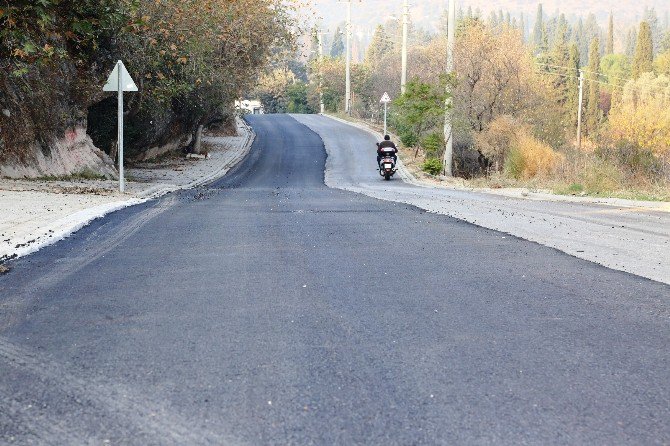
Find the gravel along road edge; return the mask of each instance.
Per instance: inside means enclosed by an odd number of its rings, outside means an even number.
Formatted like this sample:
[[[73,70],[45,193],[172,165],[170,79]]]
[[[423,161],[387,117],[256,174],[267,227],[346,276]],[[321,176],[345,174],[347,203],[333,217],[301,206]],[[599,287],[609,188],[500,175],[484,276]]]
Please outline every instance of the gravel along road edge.
[[[134,183],[124,195],[116,192],[100,195],[69,193],[53,193],[48,191],[49,185],[43,185],[42,190],[35,184],[35,190],[13,190],[0,184],[0,247],[0,265],[4,262],[28,255],[68,237],[94,221],[116,211],[155,199],[175,191],[196,188],[210,183],[224,176],[248,154],[256,135],[244,120],[238,119],[238,130],[242,133],[241,137],[228,138],[224,137],[205,137],[206,142],[215,145],[226,145],[227,139],[234,139],[235,143],[205,164],[194,165],[191,173],[182,174],[177,178],[169,178],[155,172],[141,183]],[[149,175],[153,173],[145,170]]]
[[[666,284],[670,283],[670,213],[659,208],[637,207],[588,202],[571,202],[522,198],[418,184],[416,179],[400,171],[402,181],[383,182],[375,169],[374,145],[380,134],[367,128],[327,116],[311,115],[291,115],[319,135],[323,140],[328,156],[325,174],[326,184],[330,187],[356,192],[375,198],[416,206],[430,212],[450,216],[485,228],[492,229],[557,249],[575,257]]]

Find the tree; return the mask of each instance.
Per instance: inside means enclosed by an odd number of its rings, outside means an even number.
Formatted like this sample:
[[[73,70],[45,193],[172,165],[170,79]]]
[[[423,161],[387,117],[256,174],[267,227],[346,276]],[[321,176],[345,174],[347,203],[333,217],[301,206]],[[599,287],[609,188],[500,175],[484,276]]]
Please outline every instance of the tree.
[[[644,73],[637,79],[626,82],[621,102],[613,109],[610,115],[610,126],[612,130],[612,137],[616,140],[634,144],[643,149],[649,151],[658,157],[667,157],[670,153],[670,78],[664,75],[657,76],[652,73]]]
[[[656,55],[660,49],[660,45],[663,35],[655,8],[649,8],[645,7],[645,8],[642,20],[648,24],[650,29],[653,46],[653,55]]]
[[[533,30],[532,39],[533,44],[537,49],[541,48],[546,37],[545,36],[546,32],[543,19],[543,7],[542,3],[539,3],[537,9],[536,18]]]
[[[568,67],[570,67],[567,90],[568,94],[566,105],[568,111],[569,121],[573,127],[577,127],[579,99],[579,80],[578,80],[580,69],[580,58],[579,49],[576,43],[573,42],[570,46],[569,51],[569,60]]]
[[[521,36],[523,42],[525,42],[526,38],[526,25],[523,12],[522,14],[521,12],[520,20],[520,24]]]
[[[345,51],[345,47],[342,33],[339,27],[338,27],[333,38],[331,49],[330,53],[331,57],[336,58],[342,57]]]
[[[625,54],[628,58],[632,60],[635,55],[635,50],[637,42],[637,31],[635,27],[632,27],[627,34],[626,38],[625,47]]]
[[[609,20],[607,40],[606,51],[605,49],[605,54],[609,55],[614,53],[614,26],[613,13],[610,13]]]
[[[393,50],[393,43],[381,25],[378,25],[376,29],[369,47],[368,48],[365,59],[366,64],[373,66],[378,65],[384,56]]]
[[[602,74],[607,83],[623,87],[625,83],[625,81],[631,77],[631,65],[628,57],[622,54],[609,54],[602,59],[600,65]]]
[[[658,55],[654,62],[654,70],[657,74],[661,75],[662,74],[670,78],[670,50],[666,50],[666,51]]]
[[[641,74],[653,71],[653,45],[651,29],[648,23],[643,21],[640,25],[632,67],[632,74],[635,79],[639,78]]]
[[[418,142],[423,138],[426,131],[435,127],[443,120],[445,110],[444,106],[447,96],[444,82],[437,85],[425,83],[415,78],[406,84],[406,92],[393,101],[395,119],[404,143],[411,141]]]
[[[601,117],[600,102],[600,81],[599,77],[600,71],[600,43],[598,38],[594,38],[590,47],[589,62],[587,75],[588,79],[588,94],[586,106],[585,120],[586,124],[586,129],[589,134],[596,134]]]

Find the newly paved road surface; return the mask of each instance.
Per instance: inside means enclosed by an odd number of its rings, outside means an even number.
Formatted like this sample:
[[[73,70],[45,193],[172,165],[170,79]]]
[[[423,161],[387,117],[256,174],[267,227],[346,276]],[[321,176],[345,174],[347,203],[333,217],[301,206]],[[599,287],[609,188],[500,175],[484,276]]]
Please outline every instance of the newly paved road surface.
[[[333,187],[363,193],[372,197],[406,203],[434,212],[455,217],[488,228],[508,233],[552,247],[577,257],[633,274],[670,284],[670,205],[658,203],[637,203],[633,206],[615,206],[591,203],[589,198],[565,198],[574,202],[544,200],[524,199],[493,194],[446,188],[420,187],[400,181],[384,182],[379,180],[373,155],[376,139],[370,132],[328,117],[313,115],[295,115],[297,119],[322,136],[329,155],[326,183]]]
[[[553,249],[415,208],[324,186],[325,152],[320,138],[288,116],[250,117],[258,136],[249,157],[231,174],[208,188],[182,193],[112,214],[66,240],[13,264],[11,273],[0,277],[0,444],[124,444],[137,445],[194,444],[570,444],[668,444],[670,436],[670,287],[574,258]]]

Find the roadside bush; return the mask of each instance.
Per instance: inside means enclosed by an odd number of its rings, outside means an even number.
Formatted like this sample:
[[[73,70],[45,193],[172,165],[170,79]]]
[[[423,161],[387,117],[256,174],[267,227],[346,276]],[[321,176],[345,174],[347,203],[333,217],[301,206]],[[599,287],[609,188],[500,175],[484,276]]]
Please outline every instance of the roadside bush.
[[[405,147],[414,147],[416,146],[418,142],[418,138],[417,137],[413,132],[409,131],[402,132],[399,137],[402,143]]]
[[[422,170],[432,175],[438,175],[442,172],[443,168],[442,161],[436,158],[428,158],[421,166]]]
[[[529,134],[522,132],[518,137],[505,160],[504,170],[506,174],[516,179],[528,179],[539,176],[547,176],[553,172],[564,156],[554,151],[551,147],[535,138]]]
[[[421,141],[421,146],[424,150],[427,158],[435,158],[439,156],[443,149],[444,145],[444,138],[442,134],[435,132],[433,132],[424,137]]]
[[[610,114],[610,126],[612,138],[616,141],[628,141],[642,149],[647,149],[657,156],[661,156],[670,153],[670,78],[664,75],[656,76],[652,73],[645,73],[637,80],[632,80],[627,83],[621,100]]]
[[[520,133],[525,131],[510,115],[502,115],[493,120],[485,130],[475,135],[475,147],[489,162],[494,170],[498,171],[504,166],[506,161],[509,157],[511,148],[518,143]],[[513,160],[509,162],[515,162],[518,160]]]

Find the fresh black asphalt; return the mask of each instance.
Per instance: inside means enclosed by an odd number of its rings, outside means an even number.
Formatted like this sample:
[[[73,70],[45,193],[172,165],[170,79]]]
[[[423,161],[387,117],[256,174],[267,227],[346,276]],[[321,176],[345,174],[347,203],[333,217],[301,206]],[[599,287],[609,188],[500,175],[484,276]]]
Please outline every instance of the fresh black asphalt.
[[[0,278],[0,444],[117,444],[121,445],[214,444],[400,444],[670,444],[670,286],[607,269],[542,246],[449,218],[323,186],[325,151],[318,136],[286,115],[249,117],[258,136],[249,156],[225,178],[205,188],[171,195],[108,215],[63,241],[11,264],[12,270]]]

